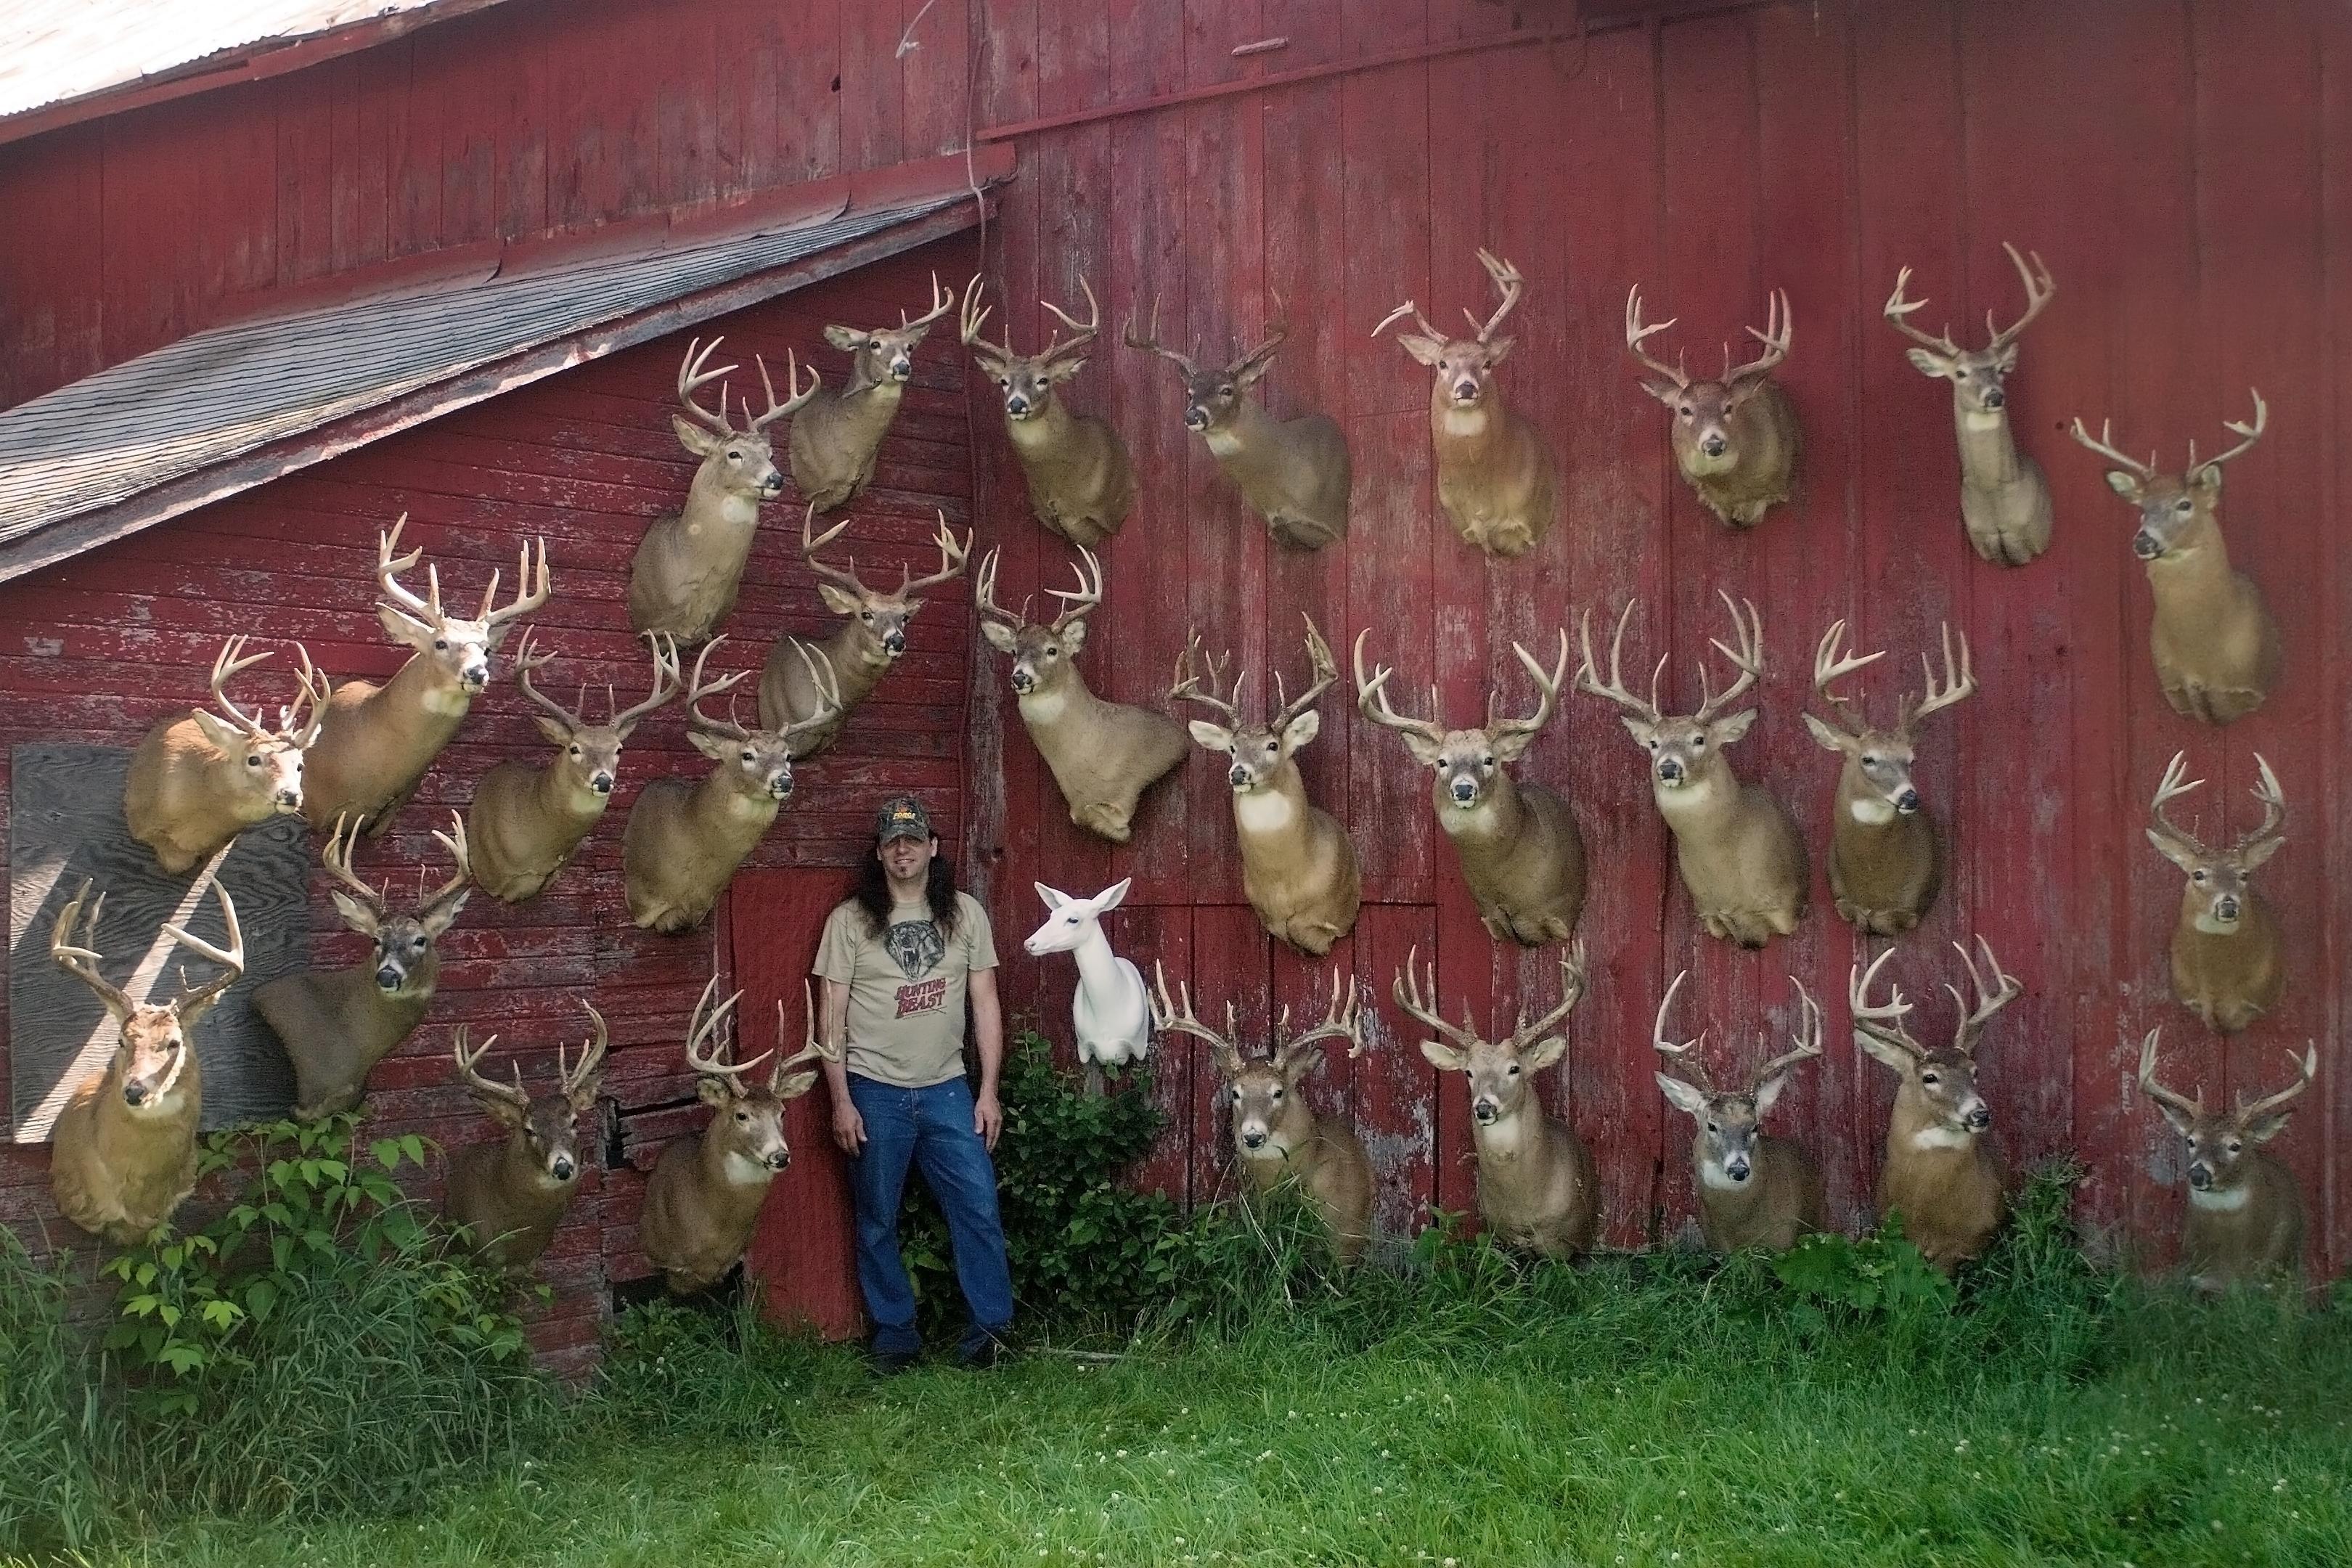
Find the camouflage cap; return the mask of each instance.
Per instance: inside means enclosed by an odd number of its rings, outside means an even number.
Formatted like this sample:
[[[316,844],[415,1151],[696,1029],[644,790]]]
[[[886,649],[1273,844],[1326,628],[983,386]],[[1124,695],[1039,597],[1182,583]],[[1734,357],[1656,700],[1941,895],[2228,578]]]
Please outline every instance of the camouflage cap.
[[[881,806],[877,820],[877,845],[886,845],[898,838],[928,839],[935,836],[929,816],[920,802],[909,795],[898,795],[886,800]]]

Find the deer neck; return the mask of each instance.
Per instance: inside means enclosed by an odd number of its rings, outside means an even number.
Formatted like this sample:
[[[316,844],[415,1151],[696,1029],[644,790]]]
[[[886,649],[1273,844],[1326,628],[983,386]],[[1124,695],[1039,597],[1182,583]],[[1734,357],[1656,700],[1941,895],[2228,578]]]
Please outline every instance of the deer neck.
[[[575,1184],[557,1181],[546,1169],[544,1162],[532,1156],[527,1139],[520,1130],[509,1133],[502,1147],[495,1182],[499,1191],[512,1200],[541,1208],[562,1204]]]
[[[432,740],[436,751],[451,737],[468,710],[472,695],[435,660],[419,652],[411,656],[386,683],[373,694],[362,707],[383,714],[388,723],[419,716],[422,721],[414,723],[413,733],[419,742]]]
[[[1704,765],[1686,783],[1676,788],[1666,788],[1653,779],[1654,795],[1659,811],[1677,835],[1706,834],[1727,827],[1737,815],[1742,788],[1727,758],[1719,751],[1712,752]]]
[[[1492,1122],[1483,1123],[1472,1118],[1474,1142],[1482,1167],[1491,1164],[1516,1168],[1545,1146],[1547,1120],[1531,1091],[1523,1091],[1517,1104],[1497,1115]]]
[[[1924,1098],[1907,1080],[1897,1095],[1891,1112],[1887,1142],[1888,1159],[1972,1158],[1980,1135],[1970,1129],[1952,1127],[1927,1103]]]
[[[688,535],[706,526],[721,527],[730,531],[748,532],[757,527],[759,498],[729,489],[721,479],[718,458],[712,458],[696,470],[679,521]]]
[[[1442,444],[1450,447],[1456,460],[1474,460],[1499,443],[1508,416],[1500,391],[1490,384],[1476,403],[1467,405],[1456,405],[1442,384],[1432,389],[1431,419],[1433,437]]]
[[[2144,564],[2159,613],[2173,616],[2194,616],[2226,613],[2234,605],[2234,584],[2226,544],[2215,515],[2205,509],[2170,551]]]
[[[150,1104],[132,1109],[122,1100],[121,1062],[110,1063],[97,1089],[100,1151],[108,1168],[125,1172],[154,1170],[184,1157],[184,1135],[193,1133],[202,1106],[199,1060],[191,1049],[170,1089]]]
[[[1115,954],[1098,923],[1090,927],[1073,952],[1082,988],[1097,995],[1116,995],[1119,990],[1121,975]]]
[[[1899,816],[1894,805],[1866,782],[1858,759],[1849,756],[1842,767],[1835,800],[1836,820],[1840,829],[1883,829],[1892,826]]]
[[[1965,406],[1956,389],[1954,413],[1963,479],[1980,488],[2012,481],[2020,476],[2021,466],[2006,409],[1980,410]]]
[[[1456,805],[1442,777],[1433,784],[1433,795],[1440,826],[1448,836],[1466,847],[1496,847],[1517,842],[1525,826],[1527,815],[1525,804],[1507,771],[1498,769],[1487,788],[1475,802],[1467,806]]]
[[[1280,437],[1279,426],[1256,399],[1244,395],[1235,403],[1227,419],[1202,433],[1209,451],[1231,470],[1253,473],[1271,468],[1276,459]]]
[[[1283,1110],[1270,1125],[1267,1143],[1255,1152],[1236,1145],[1245,1166],[1260,1188],[1270,1186],[1286,1175],[1295,1173],[1304,1182],[1310,1173],[1306,1169],[1316,1140],[1317,1118],[1295,1091],[1286,1095]]]
[[[533,788],[533,802],[540,815],[551,820],[572,822],[591,822],[600,817],[612,797],[599,795],[588,786],[584,779],[569,765],[569,758],[561,754],[537,773]]]
[[[733,1123],[723,1110],[716,1112],[700,1142],[699,1160],[707,1191],[718,1196],[757,1207],[776,1173],[740,1146],[731,1132]]]
[[[1024,458],[1032,459],[1051,455],[1064,448],[1071,438],[1074,423],[1073,417],[1055,395],[1049,400],[1040,411],[1026,419],[1016,420],[1008,417],[1006,423],[1011,442]]]
[[[877,636],[860,620],[854,616],[845,619],[821,646],[840,688],[845,710],[869,694],[890,667],[893,661]]]
[[[1234,795],[1236,826],[1244,845],[1255,840],[1268,844],[1291,839],[1304,824],[1309,805],[1296,759],[1286,757],[1259,788]]]
[[[1097,711],[1110,706],[1095,696],[1074,662],[1063,660],[1060,673],[1051,680],[1018,696],[1016,702],[1024,722],[1032,731],[1086,725]]]
[[[709,830],[710,837],[704,842],[745,843],[756,840],[774,820],[782,803],[762,787],[753,785],[731,762],[719,763],[696,786],[688,803],[691,815]]]

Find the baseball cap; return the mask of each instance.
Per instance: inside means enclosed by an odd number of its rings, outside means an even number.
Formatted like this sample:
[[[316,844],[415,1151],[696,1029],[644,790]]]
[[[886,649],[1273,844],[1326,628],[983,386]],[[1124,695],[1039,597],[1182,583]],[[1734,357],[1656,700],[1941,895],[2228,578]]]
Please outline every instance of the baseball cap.
[[[885,801],[880,808],[877,820],[877,845],[886,845],[898,838],[928,839],[935,836],[929,816],[920,802],[909,795],[898,795]]]

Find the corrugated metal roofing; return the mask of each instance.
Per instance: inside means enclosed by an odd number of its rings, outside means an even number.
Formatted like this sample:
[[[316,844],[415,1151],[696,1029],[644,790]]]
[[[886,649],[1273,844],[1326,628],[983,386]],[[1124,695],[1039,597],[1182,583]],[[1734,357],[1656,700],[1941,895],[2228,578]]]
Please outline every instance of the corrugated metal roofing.
[[[391,16],[429,10],[442,0],[9,0],[0,5],[0,119],[178,72],[216,56],[262,44],[278,45]]]
[[[348,304],[200,332],[0,413],[0,546],[193,473],[476,370],[688,295],[782,266],[971,199],[959,193],[912,205],[877,208],[706,247],[489,282],[426,295]]]

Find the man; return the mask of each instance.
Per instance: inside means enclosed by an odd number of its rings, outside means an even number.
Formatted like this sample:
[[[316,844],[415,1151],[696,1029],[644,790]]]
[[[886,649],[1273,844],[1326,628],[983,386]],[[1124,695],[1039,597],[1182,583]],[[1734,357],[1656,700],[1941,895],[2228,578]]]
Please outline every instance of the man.
[[[978,900],[958,890],[922,805],[899,795],[882,804],[872,859],[861,868],[857,889],[827,917],[814,973],[824,982],[824,1037],[845,1047],[823,1067],[831,1092],[835,1141],[849,1157],[857,1225],[856,1269],[874,1334],[871,1349],[877,1370],[892,1373],[911,1364],[921,1352],[912,1290],[898,1251],[898,1217],[909,1163],[917,1164],[947,1220],[958,1278],[971,1318],[958,1357],[967,1366],[994,1365],[1014,1306],[991,1153],[1003,1125],[998,1096],[1003,1039],[991,922]],[[974,1024],[981,1073],[976,1096],[966,1081],[962,1054],[967,1011]]]

